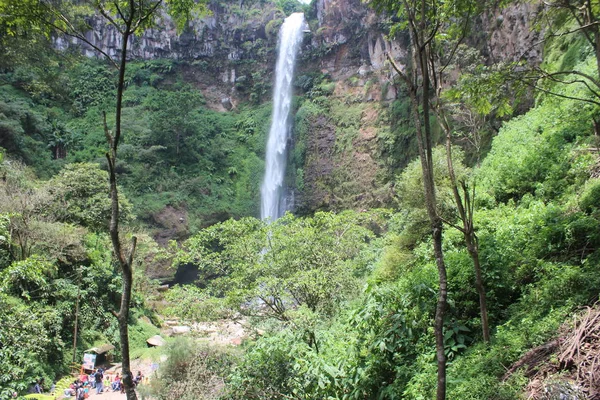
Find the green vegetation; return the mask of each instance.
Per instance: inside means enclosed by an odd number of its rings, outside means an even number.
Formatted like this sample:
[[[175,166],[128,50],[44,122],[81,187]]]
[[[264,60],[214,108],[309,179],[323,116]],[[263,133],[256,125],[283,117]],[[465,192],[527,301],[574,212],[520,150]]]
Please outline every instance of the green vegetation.
[[[97,194],[106,184],[106,173],[93,164],[71,164],[50,181],[38,181],[27,167],[7,155],[0,166],[0,174],[3,178],[0,187],[0,297],[3,325],[0,331],[1,352],[0,398],[10,398],[13,391],[24,393],[36,379],[45,378],[46,382],[51,382],[69,371],[73,353],[75,302],[80,298],[78,335],[75,359],[80,360],[84,350],[100,343],[118,344],[118,331],[116,321],[110,312],[119,306],[121,279],[112,260],[106,224],[107,196]],[[143,312],[145,294],[140,289],[135,296],[136,312]],[[139,275],[136,287],[153,287],[143,275]],[[144,324],[134,318],[131,322],[133,331]],[[136,347],[145,346],[146,337],[143,333],[144,338],[133,342]],[[142,257],[153,257],[144,248]],[[79,180],[68,176],[77,172]],[[135,269],[142,269],[142,263],[137,263]],[[125,212],[123,222],[129,221]],[[123,198],[123,204],[128,205],[127,199]]]
[[[189,216],[188,227],[194,230],[228,218],[258,214],[260,180],[263,173],[263,154],[270,109],[269,105],[242,109],[236,112],[222,113],[209,110],[199,91],[184,82],[180,72],[185,66],[168,61],[159,61],[131,63],[126,79],[128,85],[124,99],[124,128],[127,132],[121,147],[121,160],[117,166],[119,181],[132,204],[140,221],[150,225],[160,223],[160,212],[167,206],[186,210]],[[62,77],[73,87],[66,104],[54,103],[51,108],[37,103],[31,94],[7,85],[0,87],[0,128],[2,132],[0,143],[7,151],[33,167],[40,177],[49,177],[68,163],[96,162],[104,169],[106,144],[102,124],[102,112],[111,108],[115,90],[110,84],[113,73],[109,66],[95,60],[85,60],[66,70]],[[4,74],[4,79],[14,82],[14,74]],[[55,126],[61,127],[63,133],[57,133]],[[107,122],[113,122],[109,113]],[[96,186],[99,194],[102,186]]]
[[[292,0],[272,1],[273,20],[264,23],[266,39],[248,40],[241,45],[246,55],[231,62],[240,68],[233,86],[242,102],[229,111],[209,100],[215,80],[209,76],[223,61],[130,61],[126,73],[119,161],[114,167],[120,184],[120,221],[124,240],[138,236],[129,332],[132,357],[162,360],[159,372],[139,393],[159,399],[432,399],[438,390],[434,331],[439,280],[423,186],[423,165],[418,159],[409,88],[393,81],[400,97],[386,106],[360,100],[361,77],[353,76],[342,82],[307,66],[295,80],[293,144],[285,181],[302,195],[298,215],[288,214],[268,225],[257,219],[265,144],[270,115],[268,75],[258,65],[272,55],[276,31],[285,14],[307,8]],[[435,214],[444,222],[442,248],[447,271],[448,296],[441,324],[449,399],[510,400],[522,398],[531,375],[526,369],[503,375],[530,350],[557,338],[579,308],[596,304],[600,291],[600,177],[597,94],[580,84],[564,83],[598,75],[597,57],[589,42],[573,33],[548,40],[543,70],[557,71],[565,81],[538,81],[532,108],[516,116],[520,106],[505,96],[514,92],[522,100],[529,94],[521,84],[533,75],[506,74],[506,65],[484,65],[478,50],[458,46],[456,63],[449,66],[456,86],[435,98],[437,109],[431,112],[430,169],[435,187]],[[116,72],[106,63],[72,54],[55,55],[42,37],[37,44],[1,38],[0,47],[7,50],[0,69],[0,400],[25,394],[35,380],[59,381],[88,347],[108,342],[117,345],[115,357],[120,359],[119,326],[112,313],[120,308],[122,277],[112,253],[108,225],[111,216],[103,112],[110,127],[115,123]],[[165,350],[147,349],[146,339],[161,332],[160,317],[173,318],[184,324],[202,321],[244,321],[248,335],[241,347],[220,347],[194,337],[170,340]],[[480,298],[454,187],[473,203],[471,222],[481,262],[490,331],[489,343],[482,331]],[[190,267],[198,268],[196,285],[177,285],[162,293],[152,278]],[[373,173],[372,199],[356,198],[360,167]],[[256,9],[241,1],[226,8],[237,19],[264,18]],[[303,57],[334,53],[340,44],[321,44]],[[453,156],[450,168],[445,148],[437,146],[449,127]],[[370,165],[352,157],[359,153],[378,156]],[[366,92],[379,83],[374,74],[363,81]],[[78,337],[74,338],[75,305],[79,298]],[[38,51],[40,61],[35,67],[26,63]],[[560,13],[564,26],[577,26]],[[394,196],[385,199],[382,187]],[[0,24],[2,33],[14,29]],[[339,95],[344,86],[354,91]]]
[[[288,216],[269,227],[273,235],[266,241],[265,227],[253,220],[222,223],[199,233],[184,244],[183,262],[196,261],[200,267],[204,298],[211,294],[239,312],[250,314],[267,333],[249,345],[237,367],[224,376],[229,391],[225,398],[239,399],[280,398],[280,393],[290,393],[303,398],[368,398],[431,398],[435,390],[434,342],[431,333],[437,283],[435,265],[427,245],[419,166],[414,161],[399,179],[398,190],[403,211],[383,217],[387,224],[372,225],[378,214],[320,214],[300,220]],[[596,156],[579,150],[592,139],[589,131],[555,151],[567,159],[555,174],[539,174],[537,186],[557,188],[559,192],[519,190],[507,199],[503,175],[497,175],[501,161],[520,169],[520,163],[510,163],[514,155],[522,154],[544,168],[553,168],[558,161],[529,143],[530,136],[546,147],[568,134],[574,119],[587,117],[581,113],[557,119],[544,135],[529,118],[546,121],[557,112],[557,101],[550,97],[526,115],[506,125],[495,140],[490,154],[476,173],[481,183],[476,216],[492,329],[492,344],[482,345],[477,298],[469,256],[458,231],[446,230],[444,239],[449,281],[449,308],[445,323],[445,347],[449,362],[448,398],[485,399],[517,399],[525,381],[518,375],[501,384],[499,378],[528,349],[551,339],[576,306],[593,302],[600,288],[597,271],[600,234],[596,207],[592,205],[598,183],[590,177]],[[369,231],[348,237],[351,253],[339,242],[335,251],[350,258],[332,262],[321,251],[331,248],[335,235],[327,230],[345,234],[343,230],[319,221],[351,219],[353,230],[368,222]],[[305,276],[298,281],[289,271],[305,275],[311,272],[295,263],[309,264],[312,259],[318,260],[320,275],[336,270],[336,263],[342,263],[345,286],[366,281],[365,290],[348,292],[329,277],[323,286]],[[329,311],[307,307],[290,296],[299,281],[312,290],[338,296]],[[442,150],[434,152],[439,206],[447,220],[454,219]],[[315,253],[303,255],[303,247],[308,245]],[[577,103],[561,102],[566,109]],[[263,297],[264,304],[250,301]],[[460,172],[460,157],[454,162]]]

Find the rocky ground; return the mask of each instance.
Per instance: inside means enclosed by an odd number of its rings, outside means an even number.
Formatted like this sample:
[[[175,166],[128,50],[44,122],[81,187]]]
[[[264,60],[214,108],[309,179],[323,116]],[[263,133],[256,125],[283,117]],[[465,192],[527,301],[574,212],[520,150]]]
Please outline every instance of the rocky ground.
[[[161,333],[164,336],[174,336],[179,335],[192,334],[200,340],[204,340],[210,345],[239,345],[253,333],[250,328],[246,320],[241,319],[235,320],[222,320],[210,322],[196,322],[186,325],[177,320],[169,320],[165,321],[165,326]],[[253,332],[256,334],[261,334],[261,332]]]

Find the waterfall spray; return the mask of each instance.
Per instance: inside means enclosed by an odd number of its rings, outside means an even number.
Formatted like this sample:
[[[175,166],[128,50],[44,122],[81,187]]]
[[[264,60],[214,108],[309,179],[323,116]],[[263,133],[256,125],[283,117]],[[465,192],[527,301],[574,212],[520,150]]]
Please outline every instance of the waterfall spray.
[[[302,40],[302,34],[306,24],[302,13],[294,13],[285,19],[279,33],[279,52],[276,67],[276,79],[274,92],[272,121],[266,149],[265,174],[261,189],[261,218],[272,221],[282,216],[286,209],[283,190],[283,183],[287,158],[286,147],[290,132],[289,114],[291,106],[292,94],[292,85],[296,56]]]

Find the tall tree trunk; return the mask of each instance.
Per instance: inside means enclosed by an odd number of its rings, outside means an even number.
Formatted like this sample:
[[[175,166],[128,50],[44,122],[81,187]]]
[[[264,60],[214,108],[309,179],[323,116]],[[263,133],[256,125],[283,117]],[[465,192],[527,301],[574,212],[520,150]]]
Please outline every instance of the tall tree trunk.
[[[443,325],[447,299],[447,276],[442,247],[442,232],[443,226],[442,221],[437,212],[435,190],[433,174],[433,167],[431,143],[431,125],[429,115],[429,71],[427,65],[427,48],[419,44],[418,32],[410,30],[413,52],[412,60],[414,67],[414,75],[412,81],[403,75],[408,87],[411,104],[411,110],[416,129],[418,148],[421,162],[426,208],[430,222],[434,254],[438,271],[438,277],[439,289],[435,315],[434,329],[436,346],[437,372],[437,387],[436,400],[446,400],[446,358],[444,346],[444,338]],[[423,85],[420,98],[417,84],[418,80],[417,69],[419,69]],[[421,121],[420,107],[422,108],[423,118],[423,125]],[[400,72],[399,68],[393,63],[395,69]]]
[[[446,358],[444,346],[444,339],[443,324],[447,301],[447,276],[442,247],[442,236],[443,226],[442,221],[437,212],[436,207],[435,189],[433,182],[433,172],[427,157],[420,118],[419,113],[419,102],[415,92],[409,90],[411,96],[412,112],[416,127],[419,151],[422,169],[426,207],[430,223],[435,261],[438,269],[438,277],[439,289],[434,322],[434,330],[436,345],[437,375],[437,389],[436,400],[444,400],[446,397]]]
[[[417,52],[418,67],[421,73],[422,85],[421,103],[424,125],[424,154],[421,154],[421,162],[423,171],[425,200],[431,226],[435,260],[438,270],[439,289],[435,317],[435,328],[437,368],[437,385],[436,400],[446,400],[446,358],[444,346],[444,335],[443,326],[447,300],[447,276],[442,247],[442,237],[443,223],[437,211],[433,169],[430,111],[430,80],[429,55],[431,40],[425,36],[427,31],[426,2],[422,0],[421,4],[420,33],[414,32],[417,46],[412,46]]]
[[[122,294],[119,312],[115,313],[118,323],[122,357],[122,378],[127,400],[137,400],[130,364],[128,325],[133,278],[132,267],[137,240],[133,236],[130,253],[126,257],[120,241],[119,228],[119,208],[118,191],[116,179],[116,169],[117,151],[121,133],[122,100],[124,89],[124,82],[128,41],[133,32],[131,30],[135,6],[134,2],[130,0],[130,15],[122,35],[122,43],[117,92],[115,132],[113,137],[108,129],[105,115],[104,120],[105,132],[110,149],[106,155],[108,160],[111,204],[111,218],[109,230],[114,252],[120,266],[122,275]]]
[[[434,249],[434,253],[438,270],[439,290],[435,318],[436,357],[437,359],[437,387],[436,400],[444,400],[446,397],[446,358],[444,344],[444,337],[443,326],[447,300],[447,276],[442,247],[442,221],[437,216],[432,223],[432,233]]]

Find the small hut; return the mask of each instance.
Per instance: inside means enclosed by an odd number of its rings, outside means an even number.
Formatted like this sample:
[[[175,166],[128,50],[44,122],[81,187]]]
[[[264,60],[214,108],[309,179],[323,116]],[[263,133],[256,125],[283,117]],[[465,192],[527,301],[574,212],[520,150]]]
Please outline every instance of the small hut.
[[[95,367],[109,363],[112,361],[112,355],[110,352],[115,349],[114,345],[106,343],[108,344],[103,344],[97,347],[95,347],[85,350],[85,353],[91,353],[96,354]]]

